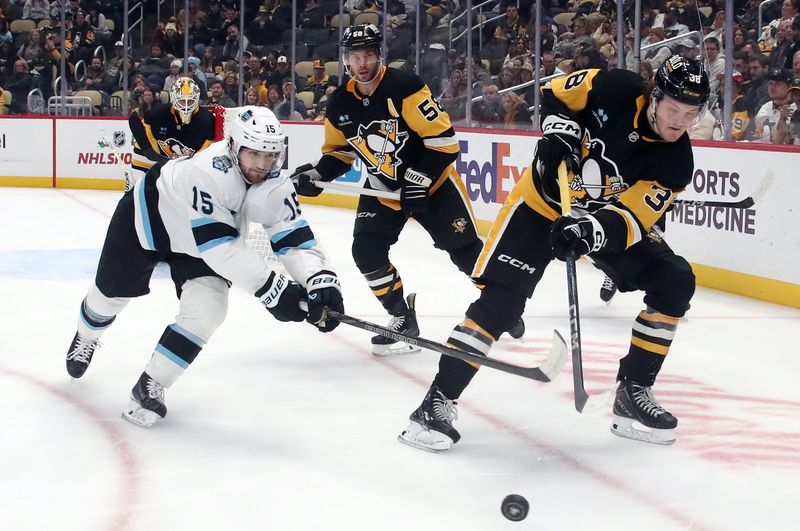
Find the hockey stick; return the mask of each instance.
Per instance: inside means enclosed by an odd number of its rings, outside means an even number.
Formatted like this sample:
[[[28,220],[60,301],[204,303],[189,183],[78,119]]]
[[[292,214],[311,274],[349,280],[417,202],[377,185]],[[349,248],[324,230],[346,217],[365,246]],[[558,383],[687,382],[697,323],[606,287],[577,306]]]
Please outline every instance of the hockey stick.
[[[547,358],[544,363],[536,367],[524,367],[489,357],[477,355],[420,337],[407,336],[385,327],[337,312],[327,308],[327,316],[354,327],[392,339],[414,345],[470,363],[489,367],[504,372],[543,382],[553,381],[566,363],[567,349],[566,343],[558,332],[554,330],[554,338],[552,346]]]
[[[333,182],[318,181],[314,181],[314,185],[324,190],[325,189],[345,191],[361,195],[365,195],[375,197],[400,201],[400,195],[398,192],[394,192],[370,189],[356,186]]]
[[[764,178],[752,195],[738,201],[727,202],[723,201],[716,201],[694,200],[688,199],[684,200],[680,199],[675,199],[673,203],[679,205],[691,205],[703,207],[718,207],[740,209],[747,209],[752,207],[758,203],[772,183],[774,179],[774,172],[770,167],[766,172]]]
[[[581,413],[588,413],[602,409],[615,389],[600,394],[590,395],[585,390],[582,366],[582,353],[576,267],[574,255],[570,254],[566,258],[567,279],[570,325],[571,348],[575,409]],[[562,216],[570,216],[571,207],[566,163],[562,162],[558,168],[558,177],[560,193]]]

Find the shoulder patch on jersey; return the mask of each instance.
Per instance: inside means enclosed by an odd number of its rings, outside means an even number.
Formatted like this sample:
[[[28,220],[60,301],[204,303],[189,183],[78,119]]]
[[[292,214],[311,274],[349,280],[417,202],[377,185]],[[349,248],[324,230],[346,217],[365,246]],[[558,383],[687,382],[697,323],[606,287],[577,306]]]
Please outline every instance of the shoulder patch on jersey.
[[[233,163],[229,156],[223,155],[213,157],[212,162],[212,166],[216,169],[225,173],[227,173],[229,169],[233,167]]]

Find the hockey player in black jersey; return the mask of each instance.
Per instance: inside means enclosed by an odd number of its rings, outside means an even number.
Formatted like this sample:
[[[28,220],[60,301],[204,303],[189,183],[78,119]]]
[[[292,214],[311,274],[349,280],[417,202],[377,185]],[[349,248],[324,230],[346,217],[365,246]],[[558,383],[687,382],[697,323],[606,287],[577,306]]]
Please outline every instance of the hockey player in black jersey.
[[[200,90],[196,82],[190,78],[178,78],[169,91],[170,105],[157,105],[143,116],[133,112],[128,120],[133,137],[133,156],[130,173],[130,178],[126,180],[126,189],[130,188],[156,163],[183,156],[189,156],[209,146],[214,140],[216,131],[214,115],[209,111],[200,107]]]
[[[440,106],[425,83],[416,75],[387,68],[381,64],[382,35],[376,26],[367,23],[347,28],[342,39],[343,62],[351,79],[337,89],[328,99],[322,157],[315,165],[305,165],[296,169],[293,177],[300,195],[315,196],[322,191],[312,183],[317,180],[331,181],[349,170],[357,156],[367,168],[370,188],[401,193],[400,201],[381,199],[364,195],[360,197],[352,247],[355,263],[366,279],[373,293],[392,316],[389,327],[410,336],[418,335],[413,293],[404,301],[402,278],[389,259],[389,249],[395,242],[409,217],[413,217],[431,234],[436,247],[447,252],[455,265],[466,274],[470,273],[481,248],[466,190],[453,165],[460,149],[448,115]],[[376,335],[372,340],[373,353],[380,355],[420,350]],[[520,321],[515,324],[514,337],[521,336],[525,327]]]
[[[672,55],[657,71],[654,88],[647,94],[639,75],[623,70],[580,70],[543,87],[542,132],[531,167],[527,168],[497,216],[473,274],[485,286],[478,299],[467,310],[465,320],[452,331],[448,344],[484,356],[503,330],[518,318],[549,263],[555,258],[563,260],[568,254],[587,255],[610,277],[622,292],[643,290],[645,307],[634,320],[629,352],[620,360],[612,432],[620,436],[660,444],[672,444],[677,420],[654,399],[651,389],[669,350],[680,318],[688,307],[695,288],[694,275],[687,261],[673,252],[658,232],[650,230],[676,197],[692,181],[693,155],[687,131],[700,116],[709,97],[709,79],[698,62]],[[409,426],[399,435],[399,441],[431,451],[446,450],[461,437],[451,423],[456,417],[455,403],[477,371],[477,367],[443,355],[436,376],[420,407],[411,414]],[[575,217],[561,217],[557,167],[565,161],[572,174],[569,193]],[[530,266],[527,272],[511,267],[501,256],[511,256]]]

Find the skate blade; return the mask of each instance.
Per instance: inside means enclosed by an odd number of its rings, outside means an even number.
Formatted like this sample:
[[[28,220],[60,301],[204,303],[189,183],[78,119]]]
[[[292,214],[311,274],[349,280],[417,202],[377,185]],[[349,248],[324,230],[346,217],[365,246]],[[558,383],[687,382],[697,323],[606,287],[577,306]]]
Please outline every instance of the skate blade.
[[[428,430],[419,424],[412,422],[409,426],[399,434],[397,438],[399,442],[415,448],[434,453],[440,453],[449,450],[454,443],[451,438],[439,432]]]
[[[128,409],[122,413],[122,417],[126,420],[138,426],[145,428],[149,428],[162,418],[156,413],[142,407],[139,403],[132,399]]]
[[[674,443],[676,438],[674,429],[667,429],[649,428],[634,420],[615,415],[611,428],[612,434],[625,438],[654,444],[665,445],[670,445]]]
[[[372,345],[372,354],[379,357],[383,357],[413,354],[420,352],[421,348],[415,345],[410,345],[404,342],[397,342],[387,345]]]

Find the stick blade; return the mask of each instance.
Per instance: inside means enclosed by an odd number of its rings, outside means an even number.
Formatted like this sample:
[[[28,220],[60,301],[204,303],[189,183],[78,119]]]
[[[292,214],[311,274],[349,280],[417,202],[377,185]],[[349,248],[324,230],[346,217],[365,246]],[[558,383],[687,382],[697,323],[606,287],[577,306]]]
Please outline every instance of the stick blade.
[[[565,364],[569,354],[569,350],[565,341],[558,331],[554,329],[553,342],[547,360],[541,365],[540,370],[549,378],[548,382],[554,380],[562,370]]]

